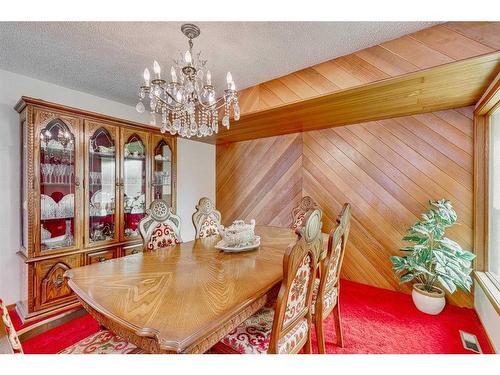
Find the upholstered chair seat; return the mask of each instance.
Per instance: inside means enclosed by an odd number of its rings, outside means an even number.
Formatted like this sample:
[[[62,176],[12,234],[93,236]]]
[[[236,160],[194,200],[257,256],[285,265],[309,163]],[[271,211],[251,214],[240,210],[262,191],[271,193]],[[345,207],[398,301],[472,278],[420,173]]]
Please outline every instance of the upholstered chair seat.
[[[264,307],[227,335],[221,342],[233,351],[242,354],[267,354],[271,335],[274,316],[274,308]],[[307,340],[308,326],[306,319],[302,318],[301,322],[297,325],[282,338],[278,341],[278,354],[289,353],[295,352],[303,346]]]
[[[103,329],[83,339],[58,353],[61,354],[135,354],[144,353],[142,350],[106,329]],[[0,324],[0,353],[19,354],[24,354],[22,345],[3,300],[0,299],[0,310],[2,317]]]
[[[196,211],[193,215],[192,218],[196,233],[195,234],[195,238],[206,238],[219,235],[219,231],[218,227],[221,223],[221,216],[220,212],[216,210],[214,205],[212,201],[206,197],[201,198],[196,206]]]
[[[212,352],[250,354],[261,354],[265,353],[282,354],[290,354],[297,353],[304,348],[306,353],[311,353],[311,328],[312,324],[311,307],[312,295],[318,261],[323,248],[323,239],[321,231],[321,210],[315,209],[308,212],[305,217],[304,225],[297,231],[298,235],[298,241],[288,248],[283,259],[283,280],[275,303],[273,307],[266,306],[246,320],[227,335],[213,348]]]
[[[146,216],[139,222],[139,229],[141,236],[143,239],[144,251],[150,251],[169,247],[181,243],[180,228],[180,218],[172,213],[171,209],[165,201],[157,199],[152,202],[149,209],[146,212]]]
[[[103,329],[83,339],[58,353],[61,354],[136,354],[145,353],[144,351],[108,330],[107,329]]]

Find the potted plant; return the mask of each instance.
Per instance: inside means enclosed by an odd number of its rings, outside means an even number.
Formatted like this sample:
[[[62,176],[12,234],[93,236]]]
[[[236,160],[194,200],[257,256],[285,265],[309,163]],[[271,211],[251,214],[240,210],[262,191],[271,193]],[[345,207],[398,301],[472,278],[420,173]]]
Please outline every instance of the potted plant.
[[[408,255],[402,256],[390,256],[394,271],[398,274],[401,283],[414,282],[412,293],[413,300],[417,308],[424,313],[436,315],[442,311],[445,305],[445,294],[438,284],[450,293],[454,293],[457,287],[469,293],[472,285],[471,272],[471,262],[476,256],[469,251],[463,250],[459,244],[445,236],[445,229],[455,224],[458,219],[450,201],[444,199],[429,201],[431,209],[422,215],[422,219],[416,222],[407,232],[403,240],[412,244],[399,249]]]

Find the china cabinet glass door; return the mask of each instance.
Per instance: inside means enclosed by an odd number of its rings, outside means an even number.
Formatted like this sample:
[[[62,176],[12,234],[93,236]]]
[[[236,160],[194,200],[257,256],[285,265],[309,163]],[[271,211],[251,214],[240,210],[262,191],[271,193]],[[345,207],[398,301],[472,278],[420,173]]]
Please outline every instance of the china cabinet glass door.
[[[139,236],[138,224],[145,215],[146,208],[149,201],[147,194],[147,186],[146,182],[148,177],[147,150],[147,133],[131,132],[123,129],[122,138],[123,145],[122,150],[122,160],[123,164],[122,169],[122,183],[121,181],[122,193],[123,227],[123,231],[122,235],[124,239],[128,239],[135,238]]]
[[[169,206],[172,206],[172,183],[173,179],[172,172],[172,151],[169,145],[165,140],[161,139],[156,145],[154,149],[154,153],[152,162],[153,164],[152,187],[153,193],[153,199],[161,199],[168,202]]]
[[[41,251],[47,251],[75,246],[75,221],[76,201],[75,196],[79,183],[76,154],[77,134],[63,120],[56,118],[49,122],[39,132],[40,151],[39,155],[40,189],[40,245]]]
[[[103,126],[93,123],[87,123],[89,136],[86,146],[88,150],[87,189],[88,193],[87,198],[88,215],[87,234],[88,243],[92,245],[104,242],[112,242],[117,238],[116,223],[116,161],[117,161],[115,144],[116,136],[116,128],[109,126]]]

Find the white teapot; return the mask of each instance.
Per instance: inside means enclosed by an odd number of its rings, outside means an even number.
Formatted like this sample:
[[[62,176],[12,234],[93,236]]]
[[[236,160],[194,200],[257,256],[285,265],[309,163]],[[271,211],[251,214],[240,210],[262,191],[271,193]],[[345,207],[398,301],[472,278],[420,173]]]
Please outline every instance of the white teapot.
[[[250,244],[254,241],[255,237],[255,221],[253,218],[248,225],[242,220],[237,220],[233,222],[233,224],[226,228],[222,225],[218,225],[218,229],[221,236],[224,241],[225,245],[231,247],[241,247],[246,246]]]

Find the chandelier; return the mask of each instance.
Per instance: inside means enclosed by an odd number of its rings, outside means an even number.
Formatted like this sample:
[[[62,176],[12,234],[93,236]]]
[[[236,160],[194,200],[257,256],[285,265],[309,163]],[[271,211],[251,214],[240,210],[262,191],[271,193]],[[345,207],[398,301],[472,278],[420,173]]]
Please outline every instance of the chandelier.
[[[139,95],[140,99],[135,109],[141,113],[145,112],[146,108],[143,102],[148,102],[153,119],[161,115],[161,133],[169,132],[173,135],[178,134],[183,137],[198,136],[196,137],[210,136],[218,132],[218,126],[219,112],[222,112],[222,125],[228,129],[230,124],[229,118],[231,107],[233,111],[234,120],[238,121],[240,117],[240,112],[235,84],[230,71],[226,76],[227,85],[222,97],[217,98],[215,88],[212,84],[212,77],[210,71],[205,68],[207,60],[201,59],[201,51],[193,56],[193,39],[200,35],[200,28],[193,24],[184,24],[180,27],[182,32],[188,39],[189,48],[179,60],[174,60],[170,70],[171,81],[167,82],[161,75],[161,67],[156,60],[153,65],[155,78],[151,80],[149,68],[144,69],[144,83],[140,88]]]

